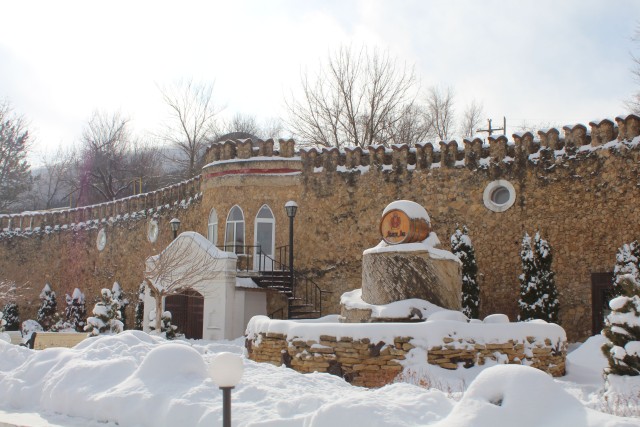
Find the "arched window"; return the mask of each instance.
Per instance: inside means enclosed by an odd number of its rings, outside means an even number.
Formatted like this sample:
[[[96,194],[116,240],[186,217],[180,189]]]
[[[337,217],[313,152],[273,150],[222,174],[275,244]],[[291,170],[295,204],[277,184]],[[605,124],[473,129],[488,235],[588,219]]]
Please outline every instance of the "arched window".
[[[245,254],[245,225],[243,211],[237,206],[232,207],[227,217],[225,237],[225,250],[234,252],[237,254]]]
[[[209,215],[208,222],[208,240],[215,245],[217,244],[217,233],[218,219],[216,209],[212,208]]]
[[[275,221],[273,213],[268,205],[263,205],[256,216],[254,237],[255,241],[254,266],[254,270],[273,270],[273,263],[275,247]]]

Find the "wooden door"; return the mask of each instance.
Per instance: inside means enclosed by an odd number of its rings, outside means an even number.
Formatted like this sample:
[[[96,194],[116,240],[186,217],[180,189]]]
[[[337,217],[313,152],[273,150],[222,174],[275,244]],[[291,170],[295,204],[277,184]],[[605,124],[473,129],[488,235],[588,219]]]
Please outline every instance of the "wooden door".
[[[613,295],[613,287],[612,283],[613,277],[613,273],[607,272],[605,273],[592,273],[591,277],[592,283],[592,334],[594,335],[599,334],[604,326],[604,319],[609,314],[610,309],[608,304]]]
[[[202,339],[203,335],[204,298],[201,294],[194,290],[187,290],[180,294],[169,296],[165,298],[165,310],[172,312],[172,324],[178,326],[178,332],[184,334],[186,338],[195,339]]]

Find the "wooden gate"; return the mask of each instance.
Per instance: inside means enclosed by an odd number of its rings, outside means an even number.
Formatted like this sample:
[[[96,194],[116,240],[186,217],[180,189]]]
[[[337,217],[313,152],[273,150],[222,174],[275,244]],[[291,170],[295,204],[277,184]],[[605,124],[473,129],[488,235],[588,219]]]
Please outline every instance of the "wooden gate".
[[[165,297],[165,310],[172,312],[172,324],[178,326],[178,332],[184,334],[186,338],[195,339],[202,339],[203,335],[204,296],[194,290],[188,290],[179,294]]]
[[[604,325],[604,319],[609,313],[611,311],[608,304],[613,294],[613,287],[612,283],[613,277],[613,273],[592,273],[591,277],[592,283],[592,334],[595,335],[600,333]]]

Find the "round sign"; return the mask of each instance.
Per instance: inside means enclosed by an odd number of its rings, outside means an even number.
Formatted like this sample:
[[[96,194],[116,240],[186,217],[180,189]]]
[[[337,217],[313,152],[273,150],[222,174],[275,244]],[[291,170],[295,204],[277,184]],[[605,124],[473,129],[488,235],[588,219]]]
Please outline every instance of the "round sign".
[[[380,232],[383,239],[387,244],[395,245],[396,244],[418,242],[426,239],[429,234],[429,226],[427,222],[424,218],[410,218],[403,210],[397,209],[393,209],[386,212],[383,216],[380,225]]]
[[[147,236],[148,240],[152,243],[156,242],[159,233],[159,229],[158,224],[156,220],[151,220],[148,224],[147,232]]]
[[[98,231],[96,242],[97,248],[100,252],[101,251],[106,247],[107,239],[106,230],[103,228]]]

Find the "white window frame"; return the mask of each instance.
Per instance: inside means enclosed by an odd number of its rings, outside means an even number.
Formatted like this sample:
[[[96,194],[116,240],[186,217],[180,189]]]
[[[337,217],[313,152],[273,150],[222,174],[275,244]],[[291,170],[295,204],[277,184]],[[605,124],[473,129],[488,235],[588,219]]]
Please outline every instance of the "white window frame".
[[[208,233],[207,238],[213,245],[217,245],[218,231],[218,218],[216,208],[211,208],[208,219]],[[212,216],[216,217],[212,223]]]
[[[496,180],[488,184],[484,191],[483,196],[483,200],[486,208],[494,212],[503,212],[507,210],[512,207],[515,202],[516,196],[516,192],[514,187],[509,181],[505,180]],[[493,201],[493,193],[501,187],[506,188],[509,193],[509,198],[506,203],[498,204]]]
[[[254,226],[254,269],[257,270],[261,267],[265,268],[267,270],[272,270],[274,266],[270,265],[260,265],[260,257],[258,253],[258,246],[259,242],[257,241],[258,233],[258,223],[265,223],[272,225],[271,229],[272,233],[271,240],[272,246],[271,244],[270,253],[267,253],[267,255],[274,259],[275,249],[275,226],[276,228],[275,216],[272,209],[267,204],[263,204],[259,209],[255,217]],[[268,209],[271,215],[271,218],[258,218],[258,216],[264,207]]]
[[[244,247],[246,244],[246,225],[245,216],[243,210],[238,205],[234,205],[229,211],[227,217],[225,225],[225,239],[224,244],[226,252],[230,249],[237,254],[244,254]],[[242,222],[243,226],[243,232],[242,239],[243,245],[240,249],[236,247],[237,237],[237,224]],[[242,220],[229,220],[230,216],[234,208],[238,208],[242,216]],[[233,241],[228,243],[227,239],[227,231],[230,224],[233,224]]]

